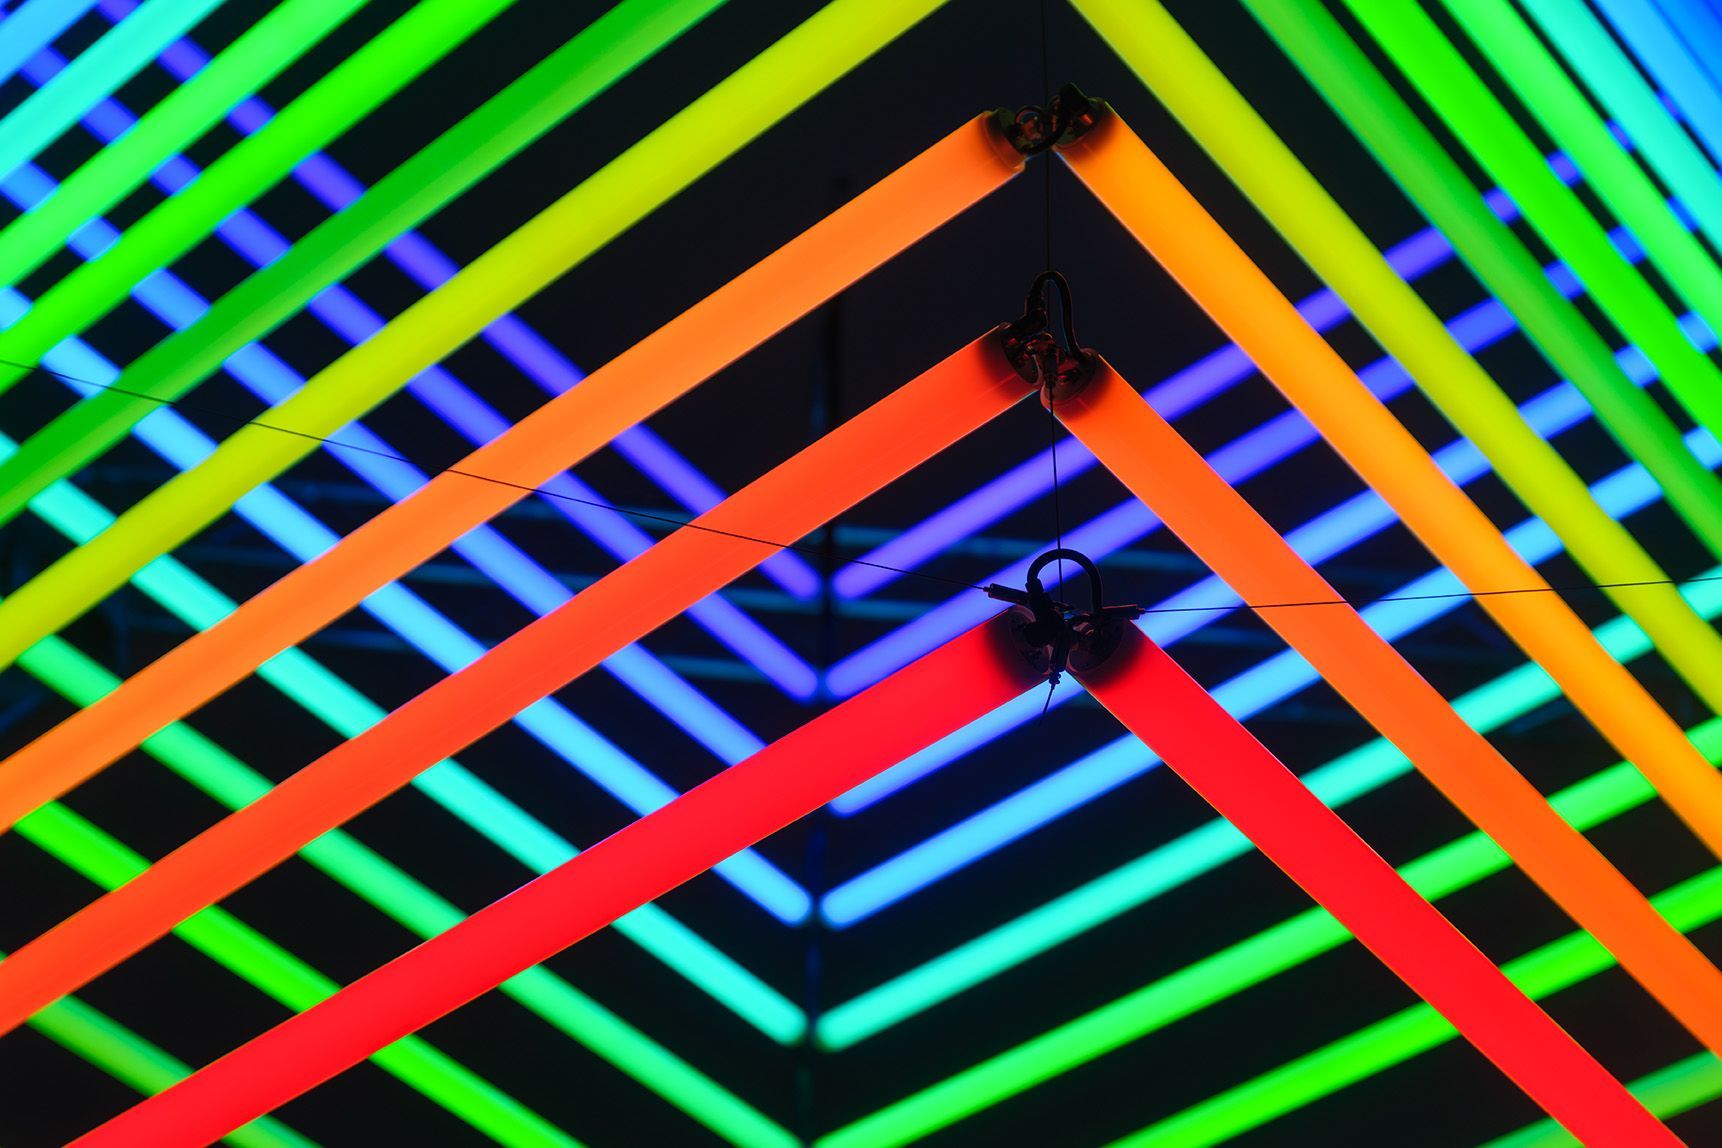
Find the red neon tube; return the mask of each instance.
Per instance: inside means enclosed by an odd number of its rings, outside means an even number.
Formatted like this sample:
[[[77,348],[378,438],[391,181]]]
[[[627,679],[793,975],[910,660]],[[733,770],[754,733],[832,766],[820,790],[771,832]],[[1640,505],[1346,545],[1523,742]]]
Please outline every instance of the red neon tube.
[[[352,610],[366,595],[446,548],[450,541],[514,504],[536,487],[694,387],[990,193],[1022,169],[1023,163],[985,114],[966,124],[626,351],[407,498],[364,524],[326,553],[286,575],[207,631],[194,635],[110,693],[0,763],[0,830],[119,759],[156,731],[215,697],[270,657]],[[793,539],[771,529],[764,537]]]
[[[1017,650],[1006,614],[991,619],[514,892],[77,1140],[84,1146],[198,1144],[214,1141],[549,957],[838,796],[843,792],[1044,681],[1044,674]]]
[[[1300,654],[1468,818],[1493,839],[1548,896],[1610,951],[1626,971],[1709,1048],[1722,1052],[1722,973],[1650,903],[1588,840],[1560,817],[1532,785],[1429,684],[1122,378],[1102,362],[1084,389],[1055,405],[1059,417],[1075,436],[1246,602],[1318,602],[1335,604],[1259,610],[1258,615]]]
[[[965,347],[546,615],[291,777],[0,962],[0,1034],[160,937],[189,915],[237,890],[322,834],[370,807],[434,763],[456,752],[762,561],[779,548],[752,539],[799,539],[1032,393],[1007,360],[993,332]]]
[[[1681,1142],[1558,1025],[1522,993],[1434,907],[1422,899],[1380,856],[1136,627],[1126,625],[1120,647],[1096,669],[1076,673],[1083,685],[1192,787],[1410,987],[1583,1144],[1598,1146],[1676,1145]]]

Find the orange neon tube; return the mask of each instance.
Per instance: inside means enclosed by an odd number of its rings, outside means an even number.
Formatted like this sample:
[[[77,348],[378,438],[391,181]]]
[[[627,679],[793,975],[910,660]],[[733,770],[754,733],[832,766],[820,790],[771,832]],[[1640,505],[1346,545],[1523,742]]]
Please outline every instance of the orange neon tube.
[[[526,885],[77,1140],[79,1145],[204,1144],[218,1139],[603,927],[839,796],[843,792],[1044,681],[1044,674],[1017,651],[1006,615],[998,615]]]
[[[1263,273],[1117,115],[1103,110],[1091,131],[1060,151],[1067,164],[1309,421],[1363,480],[1378,492],[1417,536],[1478,597],[1478,602],[1527,655],[1547,671],[1578,710],[1637,768],[1712,852],[1722,858],[1722,780],[1637,680],[1606,651],[1574,613],[1374,396]]]
[[[1131,386],[1103,362],[1083,391],[1055,405],[1065,426],[1245,602],[1335,602],[1256,612],[1463,813],[1495,841],[1548,896],[1617,957],[1622,967],[1708,1048],[1722,1051],[1722,973],[1683,935],[1663,919],[1642,895],[1586,838],[1561,818],[1533,786],[1375,631]]]
[[[1681,1142],[1539,1007],[1525,996],[1433,906],[1421,898],[1396,872],[1173,661],[1134,626],[1125,625],[1121,646],[1096,669],[1073,671],[1085,687],[1207,801],[1534,1100],[1585,1145],[1677,1145]]]
[[[268,659],[354,608],[366,595],[440,552],[454,539],[514,504],[527,493],[702,382],[1000,186],[1024,165],[986,115],[968,123],[608,363],[402,502],[384,511],[316,560],[295,569],[207,631],[194,635],[101,699],[0,763],[0,831],[118,759],[156,731],[221,693]],[[774,524],[760,527],[766,537],[786,537]]]
[[[456,752],[761,562],[781,547],[755,540],[801,538],[1032,393],[1004,355],[996,331],[969,344],[605,577],[277,786],[0,962],[0,1034],[157,939],[190,915],[237,890],[324,833],[368,808],[438,761]]]

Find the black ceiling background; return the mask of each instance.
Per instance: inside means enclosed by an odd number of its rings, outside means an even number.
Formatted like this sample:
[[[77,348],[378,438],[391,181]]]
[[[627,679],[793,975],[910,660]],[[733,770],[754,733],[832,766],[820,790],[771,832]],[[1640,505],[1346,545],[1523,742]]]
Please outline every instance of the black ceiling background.
[[[1111,101],[1295,299],[1320,285],[1072,9],[1051,0],[954,0],[527,304],[521,313],[583,367],[598,366],[980,110],[1043,101],[1046,79]],[[1063,170],[1042,161],[987,201],[653,419],[651,425],[727,489],[734,489],[992,325],[1017,314],[1028,281],[1049,262],[1071,278],[1082,336],[1143,387],[1223,343],[1213,327]],[[1257,856],[1191,883],[843,1054],[777,1047],[611,932],[562,953],[550,966],[789,1127],[812,1134],[839,1126],[1304,908],[1305,898]],[[1167,770],[1152,772],[852,930],[785,930],[720,881],[702,877],[664,900],[676,914],[796,1000],[838,1001],[1188,829],[1207,813]],[[941,1132],[932,1144],[1098,1144],[1173,1112],[1410,1003],[1407,989],[1351,945]],[[811,0],[733,0],[421,228],[453,257],[473,258],[817,8]],[[832,885],[1118,735],[1105,714],[1072,704],[853,819],[818,816],[765,842],[765,855],[816,887]],[[710,1134],[596,1057],[494,993],[425,1031],[437,1045],[592,1145],[706,1143]],[[1536,1117],[1529,1103],[1468,1047],[1454,1042],[1244,1137],[1248,1144],[1474,1144]],[[1423,222],[1235,3],[1181,0],[1169,6],[1382,247]],[[604,5],[523,0],[328,150],[372,182],[585,25]],[[170,938],[89,987],[87,999],[192,1063],[206,1062],[283,1017],[281,1008]],[[231,898],[228,907],[341,982],[409,947],[413,938],[297,860]],[[0,1039],[0,1144],[56,1143],[134,1102],[135,1094],[33,1032]],[[470,911],[521,883],[525,872],[409,789],[355,820],[355,834]],[[858,555],[855,532],[902,528],[1047,443],[1046,415],[1028,403],[842,518],[831,552]],[[325,1144],[463,1144],[476,1133],[367,1064],[280,1110],[284,1120]],[[466,764],[574,841],[589,842],[627,822],[628,811],[511,727],[463,753]],[[137,753],[72,794],[67,803],[152,857],[218,819],[218,806]],[[1655,1069],[1697,1046],[1614,970],[1548,1001],[1551,1012],[1623,1078]],[[336,735],[254,680],[202,710],[196,726],[279,779],[334,744]],[[680,788],[709,775],[716,761],[609,678],[590,674],[558,696]],[[743,673],[704,632],[678,620],[647,641],[764,738],[782,735],[814,712]],[[13,834],[0,838],[0,949],[11,950],[92,898],[92,887]],[[1443,908],[1498,961],[1524,952],[1570,926],[1514,872],[1443,901]],[[306,646],[387,708],[437,680],[436,669],[357,613]],[[1353,803],[1346,815],[1391,861],[1403,861],[1464,831],[1459,817],[1414,777]],[[1472,605],[1401,644],[1450,698],[1516,663],[1512,650]],[[1565,706],[1547,707],[1494,739],[1546,791],[1597,770],[1615,757]],[[1593,836],[1643,888],[1657,889],[1705,868],[1706,856],[1658,805],[1612,821]],[[1305,770],[1368,738],[1367,727],[1320,687],[1249,723],[1291,766]],[[122,675],[181,641],[182,626],[129,588],[66,634]],[[1361,488],[1328,449],[1317,446],[1242,489],[1286,529]],[[242,522],[228,517],[178,553],[223,590],[242,600],[285,571],[290,561]],[[480,639],[494,641],[528,620],[501,591],[436,575],[461,564],[445,554],[414,585]],[[814,610],[761,612],[769,627],[817,665],[857,648],[893,623]],[[1325,568],[1341,589],[1367,597],[1429,568],[1425,552],[1395,528]],[[281,484],[341,531],[377,512],[379,499],[321,454],[290,471]],[[590,578],[614,563],[584,538],[524,503],[499,525],[553,571]],[[1118,598],[1151,602],[1189,582],[1194,568],[1164,531],[1106,563]],[[1212,685],[1279,647],[1264,626],[1236,617],[1179,646],[1180,659]],[[1257,376],[1178,422],[1195,446],[1210,449],[1286,407]],[[404,395],[366,420],[429,471],[456,462],[466,444]],[[408,6],[402,0],[377,0],[261,93],[279,107]],[[542,392],[478,342],[451,356],[449,367],[512,418],[536,408]],[[128,442],[79,478],[117,511],[169,477],[156,457]],[[8,751],[67,715],[67,705],[12,669],[3,678]],[[8,590],[66,548],[58,535],[23,519],[1,532]],[[617,503],[662,511],[667,500],[611,451],[575,471]],[[92,329],[91,343],[123,362],[162,337],[157,322],[129,303]],[[332,362],[342,344],[304,315],[269,337],[269,346],[305,373]],[[217,436],[259,410],[246,391],[217,377],[182,412]],[[52,380],[34,379],[0,404],[0,430],[19,438],[66,406]],[[238,283],[247,265],[212,240],[175,265],[206,296]],[[1670,570],[1689,575],[1707,563],[1664,511],[1633,520]],[[1054,511],[1046,499],[997,524],[988,539],[1026,556],[1049,543]],[[1548,367],[1516,336],[1486,360],[1520,397],[1552,383]],[[388,316],[418,297],[405,276],[378,259],[348,284]],[[1118,501],[1122,488],[1096,468],[1062,489],[1063,520],[1077,523]],[[284,183],[256,208],[292,238],[325,216],[306,192]],[[1417,283],[1444,316],[1484,297],[1456,264]],[[230,2],[194,32],[213,52],[255,20],[258,5]],[[1625,461],[1599,432],[1561,439],[1587,479]],[[1003,561],[957,546],[928,568],[945,578],[984,579]],[[908,612],[944,599],[947,586],[907,577],[881,595]],[[1697,705],[1652,658],[1636,667],[1688,725]],[[1427,444],[1451,434],[1415,394],[1393,405]],[[42,166],[63,177],[96,146],[75,132],[44,154]],[[166,74],[149,69],[117,94],[139,110],[172,89]],[[1471,487],[1500,523],[1524,514],[1492,477]],[[1722,1142],[1722,1121],[1702,1110],[1674,1122],[1694,1143]],[[1331,336],[1354,364],[1380,355],[1367,335],[1348,323]],[[160,200],[145,189],[109,215],[123,226]],[[237,138],[223,125],[189,153],[205,163]],[[73,265],[61,256],[22,285],[35,295]],[[59,44],[69,54],[106,26],[87,16]],[[0,89],[0,112],[29,92],[17,79]],[[1607,612],[1581,593],[1572,602],[1593,622]],[[1696,940],[1722,955],[1715,925]],[[1579,580],[1561,559],[1553,581]]]

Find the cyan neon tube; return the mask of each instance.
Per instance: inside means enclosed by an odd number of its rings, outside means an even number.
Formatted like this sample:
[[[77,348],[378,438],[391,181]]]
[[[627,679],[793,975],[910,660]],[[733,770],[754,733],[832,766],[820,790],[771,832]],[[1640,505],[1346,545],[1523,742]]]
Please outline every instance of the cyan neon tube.
[[[158,205],[130,228],[100,259],[75,270],[37,298],[28,314],[0,333],[0,358],[31,365],[64,338],[78,333],[119,304],[135,284],[192,248],[220,221],[283,178],[294,165],[362,117],[479,30],[514,0],[423,0],[313,84],[259,132],[224,153],[193,186]],[[0,363],[0,392],[22,378],[28,369]]]
[[[786,1144],[789,1136],[770,1120],[549,970],[534,968],[500,987],[507,996],[715,1131],[741,1145]],[[463,919],[463,912],[340,830],[322,837],[301,854],[306,861],[419,937],[431,937]],[[189,727],[176,723],[151,738],[142,749],[229,808],[238,808],[268,791],[271,782]],[[65,643],[52,637],[32,648],[20,665],[72,702],[86,704],[119,684],[113,675]],[[27,819],[38,832],[33,839],[96,879],[123,880],[141,865],[91,845],[88,833],[67,832],[67,813],[57,820]],[[668,931],[649,925],[653,920],[676,924],[654,906],[645,906],[615,923],[620,932],[635,937]],[[205,935],[208,955],[218,960],[225,955],[246,956],[246,949],[224,944],[220,931]],[[463,774],[471,808],[500,801],[475,778]],[[290,977],[283,987],[289,1004],[305,1001],[304,992],[328,987]],[[450,760],[432,770],[448,779],[461,770]],[[78,498],[70,487],[56,487],[62,500]],[[562,862],[575,855],[571,846],[563,847]]]
[[[1639,146],[1647,163],[1662,179],[1713,245],[1722,249],[1722,179],[1680,124],[1672,118],[1659,97],[1582,0],[1525,0],[1524,8],[1630,139]],[[1710,51],[1722,54],[1722,34],[1720,30]],[[1683,7],[1698,7],[1676,0]]]
[[[1653,4],[1645,0],[1595,0],[1605,17],[1667,96],[1679,108],[1689,126],[1708,151],[1713,164],[1722,165],[1722,90],[1692,55],[1685,43]]]
[[[417,1038],[377,1053],[375,1064],[485,1136],[519,1148],[579,1148],[577,1142],[532,1110],[425,1041]],[[293,1011],[308,1008],[332,995],[340,985],[226,911],[216,907],[185,922],[175,936],[264,994]],[[147,860],[67,808],[56,803],[44,807],[16,826],[19,834],[103,889],[115,887],[147,868]]]
[[[49,45],[97,4],[98,0],[28,0],[9,15],[0,18],[0,68],[0,82],[10,79],[30,57]]]
[[[807,697],[816,686],[815,673],[803,660],[725,599],[715,598],[690,611],[692,619],[792,696]],[[609,508],[600,494],[569,474],[551,482],[543,501],[624,562],[651,544],[648,536]],[[413,378],[407,388],[473,444],[481,445],[506,430],[509,422],[444,368],[431,367]],[[347,289],[338,285],[327,288],[310,303],[310,311],[351,345],[359,343],[382,327],[384,321]],[[564,601],[568,592],[540,570],[524,571],[518,561],[476,565],[536,615]],[[217,235],[249,262],[262,266],[282,256],[289,245],[255,214],[243,210],[218,226]],[[412,465],[337,449],[328,453],[396,501],[425,481]],[[304,377],[279,367],[267,370],[244,369],[258,357],[254,344],[228,355],[228,371],[267,404],[280,403],[303,386]],[[109,100],[97,108],[88,125],[99,138],[111,139],[125,131],[133,121],[123,108]],[[152,181],[170,196],[198,177],[198,168],[177,156],[152,174]],[[0,182],[22,207],[40,201],[54,186],[39,176]],[[368,437],[361,425],[343,430],[345,438],[364,450],[390,452],[387,445]],[[412,247],[414,258],[398,260],[419,269],[446,258],[422,242]],[[74,249],[89,258],[103,248],[92,239],[106,226],[95,222],[88,233],[73,238]],[[691,735],[709,746],[713,722],[687,723],[681,715],[671,714]],[[193,312],[178,312],[168,326],[186,330],[208,311],[201,302]],[[57,58],[45,52],[26,69],[34,76],[49,74]],[[653,457],[653,471],[673,473],[674,455],[663,461]],[[746,734],[743,757],[758,745]],[[98,391],[89,401],[99,402],[112,392]],[[148,280],[134,294],[148,296]],[[524,329],[525,339],[544,342]],[[21,454],[39,439],[25,441]]]
[[[1722,60],[1717,59],[1722,50],[1722,12],[1708,0],[1652,0],[1690,51],[1692,56],[1710,79],[1713,86],[1722,89]]]
[[[1045,679],[1016,648],[1003,614],[779,740],[758,755],[695,788],[661,811],[632,823],[568,864],[501,899],[442,934],[354,982],[334,997],[261,1035],[182,1082],[79,1139],[83,1145],[206,1141],[308,1090],[404,1033],[412,1032],[692,877],[718,859],[807,814],[864,776]]]
[[[774,1039],[789,1044],[798,1038],[805,1022],[797,1007],[655,905],[618,923],[619,931]],[[415,787],[531,871],[544,873],[576,855],[577,848],[452,760],[445,760],[414,779]],[[383,718],[386,712],[298,649],[289,649],[259,668],[260,676],[344,737],[354,737]],[[234,609],[234,603],[170,557],[139,573],[134,584],[195,630],[210,627]],[[565,721],[544,721],[538,733],[573,762],[617,773],[624,782],[638,766],[569,714]],[[37,498],[32,509],[75,543],[100,532],[114,517],[69,485],[61,482]],[[322,525],[267,487],[249,501],[260,508],[256,523],[299,545],[326,546],[333,537]],[[399,615],[436,637],[452,629],[408,592],[393,588],[377,596],[382,603],[395,603],[383,616]],[[263,789],[239,779],[187,772],[188,779],[234,810],[254,800]],[[74,339],[56,350],[54,362],[69,373],[85,376],[115,369]],[[146,428],[166,424],[161,445],[209,450],[210,444],[171,412],[164,412],[145,423]],[[41,642],[20,661],[27,668],[45,645]],[[105,688],[81,699],[86,706],[107,692]]]
[[[226,0],[146,0],[125,20],[108,31],[52,82],[39,88],[0,120],[0,176],[8,174],[71,128],[91,107],[150,64],[166,46],[223,4]]]
[[[520,715],[519,723],[534,737],[640,814],[673,799],[675,791],[551,698]],[[759,744],[756,738],[640,648],[634,647],[608,668],[726,760],[738,760]],[[407,591],[400,590],[360,604],[449,673],[471,663],[485,648]],[[463,539],[458,548],[482,569],[500,571],[499,582],[542,612],[572,597],[569,591],[494,531],[485,530]],[[243,499],[234,509],[302,561],[309,561],[338,542],[337,536],[273,492]],[[762,858],[742,854],[721,871],[760,906],[787,923],[805,919],[811,902],[800,886]],[[385,492],[399,498],[426,481],[411,465],[393,461],[390,446],[356,425],[345,429],[345,440],[365,450],[336,452]],[[214,443],[170,411],[161,411],[138,427],[148,444],[181,469],[193,466],[215,449]],[[140,299],[172,324],[190,323],[206,304],[168,272],[139,284]],[[234,375],[272,395],[292,392],[301,381],[285,364],[259,347],[228,364]],[[117,376],[110,364],[87,360],[63,374],[99,385]],[[104,224],[81,231],[79,242],[102,242]],[[14,311],[21,303],[15,292],[6,292]],[[0,184],[9,193],[22,174]]]
[[[820,913],[835,928],[855,924],[1152,768],[1157,762],[1127,739],[1090,753],[1028,787],[833,888],[821,901]],[[1463,586],[1447,571],[1438,569],[1396,590],[1386,598],[1422,597],[1421,601],[1382,601],[1363,610],[1364,618],[1391,641],[1459,608],[1466,600]],[[1305,660],[1288,650],[1227,681],[1212,692],[1241,721],[1320,680]],[[1375,493],[1366,492],[1286,536],[1298,552],[1313,563],[1397,521]],[[1010,705],[898,766],[910,774],[898,787],[1035,717],[1040,703]],[[1593,491],[1607,510],[1621,518],[1660,499],[1662,492],[1641,468],[1633,464],[1595,484]],[[1532,401],[1533,422],[1570,425],[1589,414],[1574,390],[1563,385]],[[1559,541],[1544,523],[1532,518],[1507,532],[1507,539],[1528,562],[1542,562],[1561,552]],[[1161,645],[1171,644],[1225,611],[1147,615],[1144,630]],[[1239,601],[1216,579],[1210,577],[1158,604],[1165,607],[1236,607]],[[1486,466],[1469,442],[1460,441],[1436,456],[1455,481],[1486,472]],[[1722,446],[1702,430],[1689,433],[1687,443],[1712,469],[1722,464]],[[1054,705],[1075,694],[1067,690],[1053,696]]]

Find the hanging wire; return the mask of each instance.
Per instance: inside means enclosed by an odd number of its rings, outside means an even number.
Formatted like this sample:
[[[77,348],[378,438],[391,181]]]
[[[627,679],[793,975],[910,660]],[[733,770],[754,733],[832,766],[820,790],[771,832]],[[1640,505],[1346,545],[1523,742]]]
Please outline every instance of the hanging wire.
[[[1227,613],[1241,608],[1255,611],[1298,608],[1349,607],[1382,603],[1472,599],[1546,593],[1568,593],[1666,586],[1684,586],[1722,582],[1722,575],[1609,582],[1585,582],[1491,590],[1382,596],[1360,604],[1344,598],[1235,603],[1230,605],[1147,607],[1142,614]],[[327,447],[379,457],[417,467],[409,457],[285,427],[211,406],[167,399],[72,376],[49,368],[0,358],[0,364],[38,373],[97,390],[109,390],[176,409],[193,410],[237,423],[237,427],[251,426],[315,442]],[[670,514],[627,508],[448,466],[432,474],[449,474],[680,529],[690,529],[815,557],[820,552],[810,547],[719,529]],[[985,594],[986,587],[975,583],[856,558],[855,564]]]

